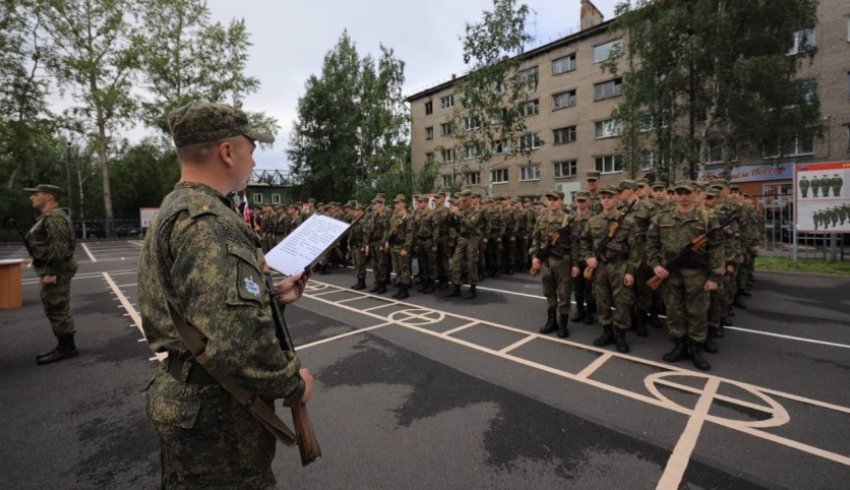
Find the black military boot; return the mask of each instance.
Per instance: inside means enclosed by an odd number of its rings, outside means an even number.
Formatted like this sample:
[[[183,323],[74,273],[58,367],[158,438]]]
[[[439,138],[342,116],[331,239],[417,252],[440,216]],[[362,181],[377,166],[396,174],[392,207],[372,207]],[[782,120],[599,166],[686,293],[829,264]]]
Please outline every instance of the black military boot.
[[[381,285],[380,281],[376,281],[373,286],[369,291],[371,293],[375,293],[377,294],[381,287]]]
[[[727,318],[721,318],[715,332],[715,337],[718,338],[724,338],[725,336],[725,331],[724,327],[726,326],[730,326],[731,324]]]
[[[461,289],[460,285],[456,284],[452,284],[451,289],[443,294],[444,297],[460,297],[461,295]]]
[[[350,287],[353,289],[356,290],[361,290],[366,288],[367,287],[364,278],[358,278],[356,284]]]
[[[570,318],[568,314],[560,314],[558,320],[558,329],[557,336],[561,338],[565,338],[569,337],[569,331],[568,327]]]
[[[547,310],[547,320],[544,326],[539,329],[540,334],[549,334],[556,331],[558,328],[558,324],[556,320],[556,311],[553,307]]]
[[[467,291],[463,296],[463,299],[473,299],[477,298],[477,289],[476,285],[470,285],[469,289]]]
[[[731,318],[735,316],[734,308],[730,305],[727,312],[727,317]]]
[[[59,348],[59,344],[57,342],[57,345],[51,350],[47,352],[43,353],[37,355],[37,360],[53,355]]]
[[[733,302],[732,305],[736,307],[745,309],[747,308],[742,299],[742,291],[738,291],[736,294]]]
[[[409,285],[401,284],[399,287],[398,291],[394,296],[393,294],[393,298],[401,300],[409,297],[409,293],[408,290],[410,286]]]
[[[611,325],[604,325],[603,328],[603,334],[593,341],[594,345],[598,347],[602,347],[610,344],[615,342],[614,332],[613,334],[614,327]]]
[[[428,281],[425,286],[422,290],[421,292],[424,294],[430,294],[435,292],[434,283],[433,281]]]
[[[585,313],[584,323],[587,325],[591,325],[595,323],[594,315],[596,310],[596,303],[588,303]]]
[[[37,358],[37,365],[44,365],[79,356],[79,354],[75,346],[73,334],[68,334],[59,337],[57,347],[54,351],[43,357]]]
[[[616,343],[616,347],[618,352],[623,353],[627,353],[631,350],[626,340],[626,330],[618,327],[615,327],[613,330],[614,339]]]
[[[641,311],[635,311],[635,321],[634,326],[636,335],[640,337],[648,337],[647,323],[648,319],[646,313]]]
[[[387,292],[386,283],[386,282],[381,281],[383,282],[378,283],[378,288],[376,292],[376,294],[383,294]]]
[[[716,337],[716,331],[717,327],[709,326],[708,328],[707,337],[703,345],[705,352],[714,354],[718,352],[719,349],[713,339]]]
[[[585,316],[585,305],[577,302],[577,308],[576,313],[569,319],[573,322],[578,322],[583,320]]]
[[[437,288],[438,290],[443,291],[449,288],[449,281],[446,279],[440,279],[438,283]]]
[[[653,312],[650,317],[649,320],[649,324],[654,328],[662,328],[663,325],[661,320],[657,312]]]
[[[691,339],[688,339],[688,354],[694,366],[698,369],[704,371],[708,371],[712,368],[702,355],[703,348],[703,344],[696,342]]]
[[[665,362],[674,363],[688,358],[688,351],[686,345],[686,336],[681,338],[674,338],[674,348],[669,352],[663,355],[662,358]]]

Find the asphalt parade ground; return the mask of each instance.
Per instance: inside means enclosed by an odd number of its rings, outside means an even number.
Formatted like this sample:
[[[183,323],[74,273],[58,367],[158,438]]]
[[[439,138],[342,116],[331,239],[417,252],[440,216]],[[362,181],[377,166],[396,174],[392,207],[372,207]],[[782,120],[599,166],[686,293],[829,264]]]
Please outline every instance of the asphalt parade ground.
[[[671,346],[663,330],[651,329],[649,338],[628,337],[633,350],[627,355],[591,346],[602,327],[572,323],[568,340],[536,333],[547,318],[540,283],[524,273],[483,281],[476,301],[413,293],[405,302],[348,288],[356,281],[350,269],[312,277],[304,297],[285,311],[301,360],[316,376],[316,390],[310,409],[324,455],[320,461],[302,469],[296,450],[279,447],[273,469],[283,488],[524,488],[794,488],[847,489],[850,474],[850,278],[759,272],[747,309],[739,309],[716,354],[706,354],[714,370],[698,372],[687,362],[666,365],[660,358]],[[37,280],[32,269],[24,269],[24,308],[0,312],[0,488],[156,488],[159,484],[159,452],[145,415],[143,391],[159,365],[141,335],[136,270],[141,241],[80,242],[76,255],[81,267],[71,285],[79,358],[39,367],[34,357],[55,344],[39,300]],[[22,246],[0,247],[0,258],[25,257]]]

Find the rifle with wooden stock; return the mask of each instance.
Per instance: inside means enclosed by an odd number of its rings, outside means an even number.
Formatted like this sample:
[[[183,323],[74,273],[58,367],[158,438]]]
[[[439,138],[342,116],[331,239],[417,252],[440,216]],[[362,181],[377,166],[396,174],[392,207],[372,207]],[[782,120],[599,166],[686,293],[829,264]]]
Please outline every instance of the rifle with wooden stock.
[[[701,249],[713,238],[720,232],[730,232],[732,223],[737,217],[737,211],[727,217],[720,225],[707,231],[694,239],[673,258],[664,265],[665,269],[671,272],[688,264],[703,264],[703,261],[695,254]],[[653,290],[656,290],[666,279],[655,274],[646,284]]]
[[[295,434],[302,464],[304,466],[320,458],[322,454],[306,405],[298,401],[291,407]],[[268,272],[265,276],[266,285],[271,297],[271,308],[277,337],[283,350],[294,354],[295,351],[287,325],[277,299],[278,293],[273,283],[271,276]]]
[[[571,226],[575,219],[575,215],[566,222],[567,215],[565,213],[565,223],[562,223],[562,226],[558,228],[555,232],[551,234],[549,241],[550,247],[554,247],[560,239],[561,233],[569,230]],[[535,277],[539,274],[540,268],[535,268],[533,265],[529,272],[532,277]]]
[[[624,212],[620,215],[616,222],[612,223],[606,236],[594,252],[594,257],[599,261],[605,262],[605,258],[604,254],[611,240],[616,234],[623,221],[633,208],[638,201],[638,199],[631,202]],[[592,280],[595,269],[588,266],[584,271],[584,276],[586,280]]]

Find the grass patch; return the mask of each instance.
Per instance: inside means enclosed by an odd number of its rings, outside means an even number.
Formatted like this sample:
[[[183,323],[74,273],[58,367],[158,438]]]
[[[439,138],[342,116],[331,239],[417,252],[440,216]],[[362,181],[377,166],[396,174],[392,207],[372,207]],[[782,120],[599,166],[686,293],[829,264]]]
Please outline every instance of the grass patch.
[[[846,275],[850,275],[850,261],[829,261],[814,259],[801,259],[794,263],[790,258],[780,257],[768,257],[756,256],[755,269],[762,271],[786,271],[791,272],[814,273]]]

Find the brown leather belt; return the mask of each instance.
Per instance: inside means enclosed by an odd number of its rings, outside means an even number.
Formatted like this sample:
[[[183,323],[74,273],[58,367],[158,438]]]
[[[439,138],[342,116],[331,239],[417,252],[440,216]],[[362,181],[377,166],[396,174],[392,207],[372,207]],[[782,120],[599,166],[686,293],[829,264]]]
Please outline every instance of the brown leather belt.
[[[177,380],[188,384],[205,385],[215,385],[219,383],[199,364],[190,357],[184,360],[178,352],[170,351],[167,358],[167,370],[169,374]],[[183,366],[187,363],[191,363],[188,375],[185,380],[182,377]]]

